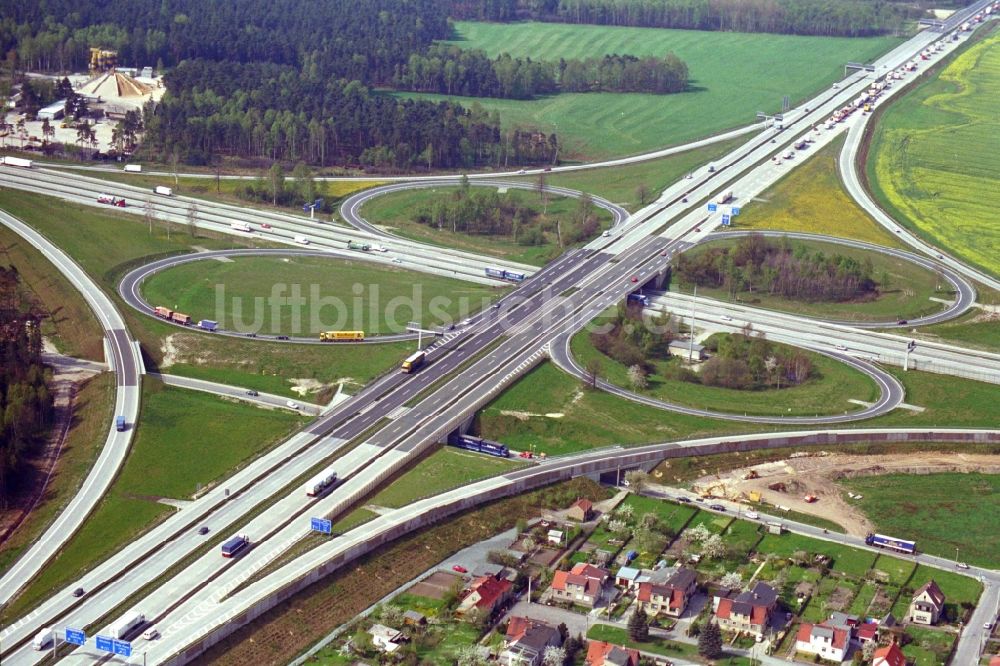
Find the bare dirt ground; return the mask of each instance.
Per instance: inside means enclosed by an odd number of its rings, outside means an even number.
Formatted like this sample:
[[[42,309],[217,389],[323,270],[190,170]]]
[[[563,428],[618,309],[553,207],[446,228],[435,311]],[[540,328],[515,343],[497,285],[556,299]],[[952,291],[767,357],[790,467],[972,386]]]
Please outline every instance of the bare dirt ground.
[[[883,455],[846,455],[818,452],[774,462],[765,463],[700,478],[693,483],[695,491],[733,499],[748,498],[751,492],[758,492],[763,502],[828,519],[842,525],[848,534],[863,535],[873,530],[871,522],[850,500],[836,481],[840,479],[885,474],[924,474],[954,472],[1000,473],[1000,463],[996,456],[937,452]],[[769,489],[773,484],[784,484],[785,492]],[[808,495],[816,496],[817,501],[810,503],[803,498]]]
[[[6,509],[0,513],[0,545],[6,542],[25,521],[44,496],[48,481],[56,470],[64,442],[72,422],[74,401],[78,385],[99,372],[98,365],[87,361],[79,362],[74,359],[60,355],[49,341],[44,340],[44,361],[52,370],[53,374],[50,386],[54,403],[54,414],[52,426],[44,447],[28,464],[24,473],[27,482],[21,484],[23,489],[11,498]]]

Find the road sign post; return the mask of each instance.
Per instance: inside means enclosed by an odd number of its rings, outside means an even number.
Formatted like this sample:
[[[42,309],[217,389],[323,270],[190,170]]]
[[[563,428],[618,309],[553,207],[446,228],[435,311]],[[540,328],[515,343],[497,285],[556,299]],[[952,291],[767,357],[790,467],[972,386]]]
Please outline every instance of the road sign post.
[[[730,219],[731,221],[730,215],[726,214],[723,214],[721,220],[722,225],[725,226],[730,226],[731,224]]]
[[[86,642],[86,634],[81,630],[74,629],[66,626],[65,631],[65,641],[68,643],[80,646],[84,645]]]
[[[736,216],[740,214],[740,208],[736,206],[732,206],[734,207],[731,207],[730,215],[732,216]]]
[[[310,526],[311,530],[326,534],[332,534],[332,520],[314,517],[310,521]]]

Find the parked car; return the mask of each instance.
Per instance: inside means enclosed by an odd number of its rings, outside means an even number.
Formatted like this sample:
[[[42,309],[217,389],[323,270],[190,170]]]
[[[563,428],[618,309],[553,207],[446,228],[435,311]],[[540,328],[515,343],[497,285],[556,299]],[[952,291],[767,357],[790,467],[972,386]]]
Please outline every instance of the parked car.
[[[259,395],[258,391],[253,389],[250,389],[246,391],[246,395],[255,397]]]
[[[725,507],[719,504],[711,504],[709,508],[716,511],[724,512],[726,511]]]

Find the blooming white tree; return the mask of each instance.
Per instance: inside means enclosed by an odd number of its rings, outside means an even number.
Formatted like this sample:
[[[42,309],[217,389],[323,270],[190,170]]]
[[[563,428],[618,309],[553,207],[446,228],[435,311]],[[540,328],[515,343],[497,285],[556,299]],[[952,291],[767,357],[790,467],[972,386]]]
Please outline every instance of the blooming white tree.
[[[627,521],[629,519],[633,516],[633,507],[628,504],[623,504],[615,511],[616,515]]]
[[[489,651],[485,646],[475,645],[461,647],[457,654],[457,666],[486,666],[488,663]]]
[[[543,662],[544,666],[561,666],[564,664],[566,657],[566,653],[565,648],[553,646],[547,646],[544,651],[543,656]]]
[[[723,576],[720,582],[721,586],[725,588],[734,589],[740,588],[742,585],[742,576],[737,572],[729,572]]]
[[[721,537],[717,534],[712,534],[703,544],[703,554],[711,558],[718,558],[724,556],[726,552],[726,547]]]
[[[686,531],[685,535],[692,540],[698,542],[705,542],[713,534],[702,524],[700,524]]]

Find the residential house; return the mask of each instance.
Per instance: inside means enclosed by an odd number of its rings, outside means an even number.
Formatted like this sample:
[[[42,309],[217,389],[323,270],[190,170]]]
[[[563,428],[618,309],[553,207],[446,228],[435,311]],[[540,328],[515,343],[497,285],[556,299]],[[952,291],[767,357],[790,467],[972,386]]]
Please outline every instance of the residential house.
[[[906,660],[902,651],[895,642],[890,645],[876,650],[873,655],[872,666],[906,666]]]
[[[562,546],[564,541],[564,532],[560,530],[553,529],[548,531],[547,536],[548,542],[553,545]]]
[[[908,612],[908,621],[916,624],[931,625],[936,624],[944,608],[945,597],[933,578],[917,590],[912,599]]]
[[[752,589],[742,592],[734,597],[728,596],[719,600],[715,613],[720,628],[725,631],[750,634],[757,638],[762,638],[768,633],[771,618],[777,607],[778,596],[775,590],[765,583],[757,582]]]
[[[672,617],[681,617],[697,588],[697,577],[695,571],[681,567],[669,577],[665,583],[661,584],[650,582],[639,583],[637,598],[640,607],[653,616],[662,614]]]
[[[403,634],[399,630],[380,624],[374,624],[368,631],[372,638],[372,642],[375,648],[386,653],[392,653],[399,648],[403,638]]]
[[[507,579],[497,579],[491,576],[483,576],[474,579],[468,588],[468,592],[459,605],[455,612],[458,617],[466,617],[474,609],[478,610],[477,617],[489,617],[506,603],[513,596],[513,584]]]
[[[589,666],[638,666],[640,654],[638,650],[628,648],[601,641],[589,641],[585,663]]]
[[[816,655],[825,660],[840,662],[846,659],[849,650],[851,634],[849,630],[830,626],[824,623],[814,624],[803,622],[799,627],[796,637],[795,650],[805,654]]]
[[[615,575],[615,586],[623,587],[627,590],[636,589],[643,578],[647,578],[640,569],[626,566],[622,566]]]
[[[593,503],[585,498],[581,498],[574,503],[566,512],[567,519],[583,522],[592,520],[594,516]]]
[[[550,588],[552,600],[559,602],[566,602],[594,608],[600,600],[604,587],[610,576],[606,570],[585,563],[581,563],[574,566],[571,571],[556,571]]]
[[[542,662],[546,648],[550,646],[559,647],[562,643],[562,637],[558,629],[543,622],[522,617],[510,617],[505,637],[503,650],[499,653],[499,661],[506,666],[539,666]]]
[[[858,627],[856,633],[857,640],[862,646],[873,641],[876,645],[879,640],[879,625],[871,622],[865,622]]]

